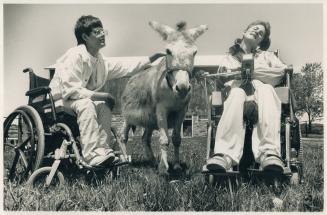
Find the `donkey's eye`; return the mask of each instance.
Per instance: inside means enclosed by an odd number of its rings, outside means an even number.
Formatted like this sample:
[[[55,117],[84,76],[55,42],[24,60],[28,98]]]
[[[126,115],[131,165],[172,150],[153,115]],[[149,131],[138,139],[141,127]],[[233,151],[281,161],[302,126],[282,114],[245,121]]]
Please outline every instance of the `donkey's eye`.
[[[194,57],[197,53],[197,51],[194,51],[193,55]]]
[[[170,49],[166,49],[166,54],[168,55],[172,55],[172,53]]]

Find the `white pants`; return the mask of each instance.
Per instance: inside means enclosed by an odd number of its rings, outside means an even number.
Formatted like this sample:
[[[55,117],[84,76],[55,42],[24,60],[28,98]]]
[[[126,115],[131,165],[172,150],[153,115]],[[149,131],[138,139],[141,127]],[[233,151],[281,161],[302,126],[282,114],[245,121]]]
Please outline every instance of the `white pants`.
[[[255,101],[258,105],[258,123],[253,127],[252,144],[252,148],[255,160],[260,163],[264,154],[272,154],[280,156],[280,128],[281,106],[281,102],[272,86],[268,84],[264,84],[257,80],[253,80],[252,82],[255,89],[254,98]],[[222,116],[217,129],[214,151],[214,153],[220,153],[230,157],[233,165],[238,165],[243,153],[245,133],[245,124],[243,121],[243,111],[244,103],[247,97],[243,89],[233,87],[230,92],[230,94],[224,103],[224,108]]]
[[[77,117],[77,121],[79,128],[81,141],[82,154],[85,160],[88,161],[98,155],[105,155],[111,150],[109,146],[111,133],[111,122],[112,114],[110,109],[104,102],[94,101],[90,99],[81,99],[77,100],[70,100],[64,101],[64,106],[72,109],[76,113]]]

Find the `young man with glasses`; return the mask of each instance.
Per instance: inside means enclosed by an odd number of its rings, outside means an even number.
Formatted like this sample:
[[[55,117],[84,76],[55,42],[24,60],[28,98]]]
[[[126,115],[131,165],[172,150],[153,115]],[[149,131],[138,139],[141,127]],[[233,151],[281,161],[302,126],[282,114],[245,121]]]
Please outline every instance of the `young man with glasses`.
[[[77,21],[75,27],[75,36],[77,40],[77,46],[70,49],[61,57],[56,61],[56,73],[50,84],[55,99],[62,99],[65,106],[73,110],[77,116],[77,121],[80,132],[82,155],[87,163],[92,166],[103,166],[108,165],[116,159],[112,149],[109,146],[111,119],[111,111],[115,103],[113,96],[106,92],[100,92],[107,80],[118,78],[127,75],[132,75],[137,73],[152,62],[163,55],[158,53],[140,62],[110,62],[98,51],[105,46],[105,38],[107,31],[103,29],[103,26],[99,18],[89,15],[87,16],[81,16]]]

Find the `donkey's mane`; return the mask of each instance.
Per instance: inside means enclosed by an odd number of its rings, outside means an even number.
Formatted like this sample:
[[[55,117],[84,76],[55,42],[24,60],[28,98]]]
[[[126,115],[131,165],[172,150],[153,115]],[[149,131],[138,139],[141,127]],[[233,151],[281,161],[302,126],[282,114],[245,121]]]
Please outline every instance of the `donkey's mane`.
[[[180,21],[182,22],[177,23],[176,26],[177,31],[182,31],[186,29],[186,24],[188,24],[184,21]]]

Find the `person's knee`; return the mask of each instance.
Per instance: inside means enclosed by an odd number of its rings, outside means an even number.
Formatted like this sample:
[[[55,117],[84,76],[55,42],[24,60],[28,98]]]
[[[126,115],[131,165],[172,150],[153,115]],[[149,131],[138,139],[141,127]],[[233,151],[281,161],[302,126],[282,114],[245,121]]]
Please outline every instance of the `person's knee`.
[[[244,90],[240,88],[232,88],[230,92],[229,98],[230,97],[235,97],[240,98],[244,97],[245,99],[246,95],[246,94]]]
[[[257,88],[259,89],[255,89],[266,95],[267,97],[267,95],[271,95],[274,94],[275,90],[273,86],[269,84],[262,84]]]
[[[246,99],[246,94],[244,90],[240,88],[232,88],[228,97],[226,101],[227,102],[229,102],[231,104],[239,105],[243,106],[243,104]]]
[[[78,116],[84,116],[86,115],[92,117],[90,116],[95,116],[96,118],[96,107],[93,101],[90,99],[85,98],[80,100],[75,104],[76,108],[75,107]]]

